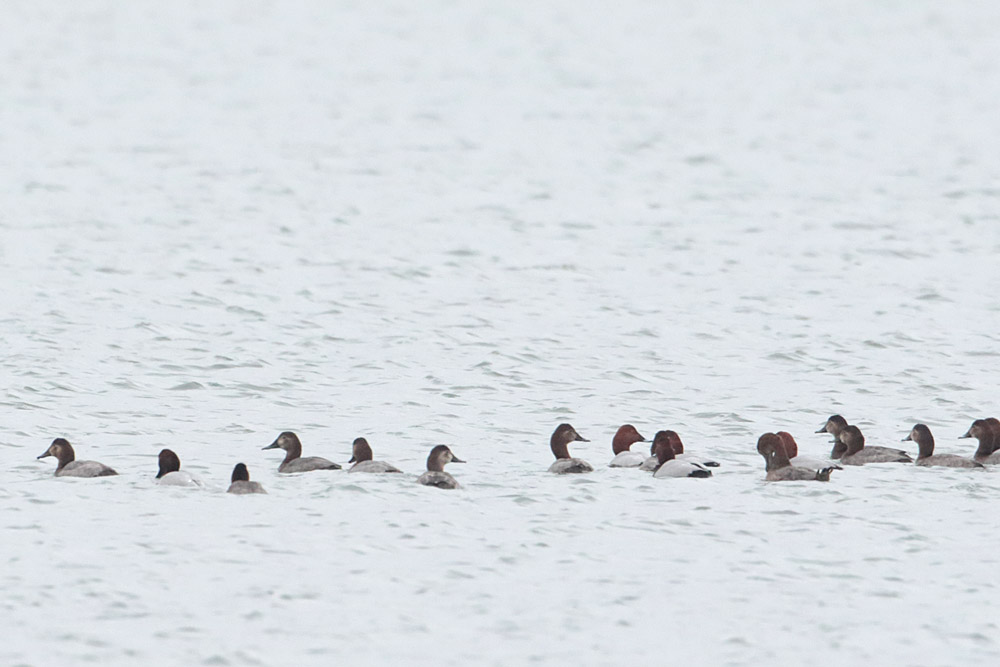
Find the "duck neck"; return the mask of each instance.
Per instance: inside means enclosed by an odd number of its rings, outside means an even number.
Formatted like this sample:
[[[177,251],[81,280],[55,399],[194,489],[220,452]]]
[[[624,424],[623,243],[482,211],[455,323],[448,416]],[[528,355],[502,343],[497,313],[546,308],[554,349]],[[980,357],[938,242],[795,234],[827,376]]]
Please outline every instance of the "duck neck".
[[[58,461],[57,470],[60,470],[75,460],[75,453],[71,445],[67,443],[60,446],[58,451],[57,460]]]
[[[632,437],[627,433],[617,433],[613,440],[613,452],[616,456],[621,453],[630,451],[630,448],[633,443],[639,441]]]
[[[776,446],[772,451],[767,465],[766,467],[767,471],[777,470],[791,465],[788,455],[782,446]]]
[[[373,454],[369,445],[365,442],[360,442],[354,446],[354,457],[356,462],[371,461],[373,458]]]
[[[974,459],[981,460],[989,457],[995,449],[995,436],[991,430],[984,430],[978,437],[979,445],[974,455]]]
[[[550,447],[556,459],[571,459],[568,449],[568,443],[557,436],[559,435],[554,433],[550,441]]]
[[[428,458],[427,465],[427,470],[431,472],[444,472],[444,455],[437,454]]]
[[[933,455],[935,443],[932,435],[928,435],[921,438],[918,442],[918,460],[929,458]]]
[[[301,443],[294,439],[288,446],[286,450],[286,454],[283,462],[287,463],[301,456]]]

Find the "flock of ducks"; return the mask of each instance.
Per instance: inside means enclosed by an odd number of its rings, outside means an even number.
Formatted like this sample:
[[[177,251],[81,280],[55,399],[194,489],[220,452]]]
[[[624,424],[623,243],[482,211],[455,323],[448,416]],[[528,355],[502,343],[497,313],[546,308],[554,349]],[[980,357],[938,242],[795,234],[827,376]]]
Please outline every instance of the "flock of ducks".
[[[973,456],[968,458],[953,454],[934,454],[934,438],[926,424],[916,424],[903,440],[916,442],[919,449],[916,461],[903,449],[867,445],[860,429],[839,415],[832,415],[816,433],[829,433],[835,437],[829,460],[798,455],[797,443],[789,432],[765,433],[758,438],[757,451],[765,459],[766,481],[829,481],[832,470],[842,470],[844,465],[855,466],[876,463],[914,463],[919,466],[936,466],[983,469],[987,465],[1000,464],[1000,419],[976,419],[962,438],[976,438],[980,444]],[[618,429],[612,440],[613,457],[608,466],[622,468],[635,468],[652,472],[654,478],[677,477],[707,478],[720,463],[685,452],[680,436],[673,430],[659,430],[653,438],[649,455],[631,450],[631,445],[647,441],[632,424],[625,424]],[[278,469],[279,474],[341,469],[341,465],[321,457],[302,457],[302,444],[294,432],[285,431],[263,450],[282,449],[286,454]],[[57,437],[39,459],[51,456],[58,460],[55,476],[94,477],[117,475],[116,470],[96,461],[76,461],[74,449],[66,439]],[[569,456],[569,443],[587,441],[569,423],[562,423],[551,433],[550,446],[556,461],[547,469],[554,474],[574,474],[591,472],[595,469],[584,460]],[[426,463],[427,470],[417,480],[420,484],[446,489],[459,489],[459,484],[443,467],[449,463],[462,463],[446,445],[438,445],[431,450]],[[352,444],[351,472],[400,473],[399,469],[388,463],[373,460],[373,452],[365,438],[359,437]],[[159,455],[158,483],[175,485],[201,485],[191,474],[180,470],[180,459],[171,449],[163,449]],[[233,469],[229,494],[267,493],[259,483],[250,481],[246,464],[238,463]]]
[[[286,455],[278,468],[278,473],[298,473],[322,470],[338,470],[343,466],[322,457],[301,457],[302,445],[296,433],[287,431],[280,434],[275,441],[262,449],[283,449]],[[107,465],[94,461],[78,461],[70,443],[65,438],[56,438],[45,452],[37,459],[53,456],[58,460],[55,476],[86,477],[101,477],[117,475],[116,471]],[[444,445],[437,445],[431,451],[427,460],[427,471],[417,479],[420,484],[448,489],[460,488],[458,482],[442,468],[449,462],[463,463]],[[155,479],[161,484],[184,486],[200,486],[201,482],[185,471],[180,471],[180,460],[176,453],[169,449],[162,449],[158,458],[159,469]],[[399,469],[388,463],[373,460],[373,452],[365,438],[358,437],[352,444],[351,472],[380,473],[402,473]],[[266,493],[261,484],[250,480],[247,466],[241,462],[234,467],[228,492],[235,494],[251,494]]]

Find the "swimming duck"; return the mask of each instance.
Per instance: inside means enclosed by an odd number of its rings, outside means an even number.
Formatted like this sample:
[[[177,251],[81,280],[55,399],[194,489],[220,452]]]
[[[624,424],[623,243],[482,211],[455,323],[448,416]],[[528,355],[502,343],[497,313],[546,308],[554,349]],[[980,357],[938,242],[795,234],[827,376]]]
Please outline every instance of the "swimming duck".
[[[460,486],[453,476],[444,471],[444,467],[448,462],[464,463],[465,461],[457,458],[446,445],[437,445],[431,451],[427,460],[427,471],[420,476],[417,481],[421,484],[446,489],[456,489]]]
[[[635,427],[629,423],[620,427],[613,438],[612,445],[615,456],[609,464],[609,467],[640,467],[647,458],[643,453],[630,451],[631,445],[637,442],[645,442],[645,438],[641,436]]]
[[[839,432],[839,437],[842,443],[848,448],[840,459],[841,463],[849,465],[863,465],[867,463],[886,463],[891,462],[912,463],[913,459],[906,451],[876,446],[866,447],[864,435],[857,426],[849,425]]]
[[[401,473],[399,469],[385,462],[373,460],[373,453],[371,447],[365,438],[359,437],[354,440],[352,444],[352,457],[348,463],[355,463],[348,472],[389,473]]]
[[[113,476],[119,474],[113,469],[96,461],[76,461],[74,449],[65,438],[56,438],[45,452],[36,458],[40,459],[52,456],[57,458],[58,464],[54,476],[88,477],[94,477]]]
[[[169,449],[164,449],[159,453],[158,462],[159,469],[156,478],[158,484],[165,485],[192,486],[201,486],[201,482],[185,471],[180,471],[180,460],[176,453]]]
[[[917,423],[911,430],[910,434],[902,441],[913,441],[918,444],[919,453],[915,464],[919,466],[935,466],[969,468],[984,468],[983,464],[972,459],[952,454],[934,454],[934,439],[929,428],[925,424]]]
[[[677,477],[707,478],[712,476],[712,472],[702,465],[692,461],[677,460],[671,439],[667,431],[658,431],[654,437],[654,445],[656,449],[659,464],[653,474],[654,478]]]
[[[982,464],[991,465],[1000,464],[1000,451],[997,451],[996,442],[997,439],[995,430],[990,423],[988,419],[977,419],[972,424],[968,431],[959,438],[977,438],[979,445],[972,459]]]
[[[818,470],[808,468],[792,466],[779,436],[773,433],[765,433],[758,438],[757,450],[765,460],[766,481],[829,481],[833,466],[828,466]]]
[[[579,435],[569,423],[563,423],[556,428],[550,439],[550,447],[557,460],[550,467],[547,471],[558,474],[586,473],[593,471],[592,465],[581,459],[569,457],[568,444],[575,441],[590,442]]]
[[[235,494],[267,494],[263,488],[260,483],[250,481],[247,467],[242,463],[238,463],[234,468],[231,478],[231,484],[227,492]]]
[[[295,433],[287,431],[280,434],[273,443],[263,448],[265,450],[281,448],[287,452],[277,471],[281,473],[294,473],[318,470],[330,470],[341,469],[340,465],[321,457],[301,457],[302,447],[298,437]]]

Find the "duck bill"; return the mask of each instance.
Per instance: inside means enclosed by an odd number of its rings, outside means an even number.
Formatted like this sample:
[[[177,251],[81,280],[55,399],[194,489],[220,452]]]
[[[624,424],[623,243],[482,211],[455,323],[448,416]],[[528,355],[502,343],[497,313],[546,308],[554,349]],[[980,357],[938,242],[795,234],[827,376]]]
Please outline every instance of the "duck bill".
[[[452,463],[464,463],[467,462],[458,458],[453,456],[451,460]]]
[[[970,431],[971,431],[971,428],[969,432],[968,430],[966,433],[958,437],[961,439],[964,438],[971,438],[972,436]]]
[[[913,441],[911,435],[908,435],[908,436],[902,439],[901,438],[901,442]]]
[[[827,432],[826,427],[826,425],[814,432],[816,433],[823,433]]]
[[[589,439],[587,439],[577,434],[575,440],[576,441],[589,442]]]
[[[354,463],[356,460],[356,456],[352,456],[348,463]]]
[[[263,447],[262,450],[266,450],[279,448],[279,446],[277,440],[276,441],[267,446]]]
[[[48,451],[47,451],[35,458],[38,459],[42,459],[53,455]]]

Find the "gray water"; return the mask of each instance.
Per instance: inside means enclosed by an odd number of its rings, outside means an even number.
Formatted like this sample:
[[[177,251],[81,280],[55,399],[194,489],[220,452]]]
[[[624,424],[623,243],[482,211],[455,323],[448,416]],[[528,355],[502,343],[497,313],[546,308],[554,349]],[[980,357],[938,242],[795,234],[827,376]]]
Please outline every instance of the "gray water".
[[[194,665],[630,663],[747,664],[995,664],[1000,660],[995,579],[1000,553],[994,512],[1000,473],[876,465],[835,472],[831,483],[766,484],[755,440],[763,431],[790,430],[805,454],[824,456],[829,438],[811,433],[836,411],[863,428],[870,444],[896,444],[918,420],[934,430],[939,451],[970,455],[976,444],[957,439],[975,418],[997,414],[1000,161],[1000,9],[989,3],[658,3],[306,2],[112,3],[12,3],[0,9],[0,268],[4,426],[0,433],[1,664],[190,664]],[[724,462],[711,480],[666,480],[606,467],[616,426],[631,422],[646,436],[673,427],[689,447]],[[306,453],[345,462],[358,434],[408,475],[363,479],[341,472],[278,476],[279,454],[259,451],[285,428],[299,432]],[[34,460],[58,435],[122,474],[101,480],[54,479],[52,459]],[[572,448],[597,471],[571,479],[548,475],[548,435],[565,420],[592,441]],[[430,447],[443,442],[468,463],[449,466],[464,488],[449,493],[415,484]],[[205,489],[159,488],[152,480],[160,448],[172,447]],[[269,490],[267,496],[235,497],[222,493],[238,460]]]

